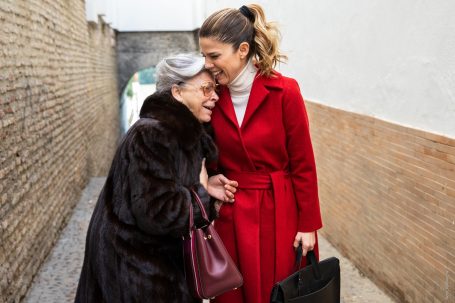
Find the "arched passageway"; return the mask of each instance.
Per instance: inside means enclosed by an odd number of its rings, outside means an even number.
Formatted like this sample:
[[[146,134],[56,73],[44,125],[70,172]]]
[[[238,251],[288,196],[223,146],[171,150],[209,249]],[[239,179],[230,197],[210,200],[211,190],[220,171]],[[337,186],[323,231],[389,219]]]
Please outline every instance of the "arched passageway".
[[[138,120],[141,107],[146,97],[155,92],[156,86],[155,71],[155,67],[153,66],[141,70],[134,73],[127,83],[120,97],[120,128],[122,134],[126,132],[132,124]]]
[[[121,32],[117,33],[116,47],[117,51],[118,81],[118,93],[120,101],[120,124],[121,134],[125,133],[128,129],[138,118],[140,108],[145,98],[155,90],[154,86],[155,82],[154,75],[155,71],[155,67],[161,59],[172,54],[187,52],[198,52],[197,31],[191,31],[189,32]]]
[[[116,41],[118,76],[118,94],[120,96],[132,75],[138,71],[156,65],[161,59],[171,54],[186,52],[198,52],[197,31],[188,31],[184,32],[118,32]]]

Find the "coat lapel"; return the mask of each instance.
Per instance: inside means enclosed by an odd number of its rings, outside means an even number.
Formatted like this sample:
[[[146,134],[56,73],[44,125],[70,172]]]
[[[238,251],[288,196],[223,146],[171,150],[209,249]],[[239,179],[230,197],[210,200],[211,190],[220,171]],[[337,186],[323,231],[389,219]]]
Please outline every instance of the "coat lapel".
[[[241,127],[243,129],[262,103],[266,100],[270,90],[283,88],[282,83],[282,75],[277,72],[274,72],[275,77],[267,77],[257,74],[252,87],[248,103],[243,121]],[[221,86],[219,103],[216,105],[232,124],[238,128],[240,128],[236,116],[229,90],[226,86]]]
[[[257,74],[252,87],[249,99],[244,118],[241,127],[243,130],[247,124],[260,106],[266,99],[272,89],[282,89],[281,74],[275,72],[275,77],[265,77]],[[234,115],[235,118],[235,112]]]
[[[237,128],[239,128],[239,127],[235,112],[232,102],[228,87],[222,86],[221,85],[220,92],[220,98],[216,105],[220,110],[233,125]]]

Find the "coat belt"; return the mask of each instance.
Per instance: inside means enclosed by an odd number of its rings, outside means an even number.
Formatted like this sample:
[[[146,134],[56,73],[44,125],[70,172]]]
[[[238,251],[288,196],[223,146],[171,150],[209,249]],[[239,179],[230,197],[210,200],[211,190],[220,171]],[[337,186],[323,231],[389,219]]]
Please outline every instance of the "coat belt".
[[[265,172],[241,172],[229,171],[225,173],[226,177],[230,179],[238,182],[238,189],[272,189],[275,181],[279,181],[280,179],[289,178],[289,173],[285,171]]]

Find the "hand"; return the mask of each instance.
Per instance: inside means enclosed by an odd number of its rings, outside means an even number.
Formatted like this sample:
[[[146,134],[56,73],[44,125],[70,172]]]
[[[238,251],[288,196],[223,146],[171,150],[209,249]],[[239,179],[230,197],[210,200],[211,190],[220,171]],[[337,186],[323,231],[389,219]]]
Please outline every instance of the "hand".
[[[205,157],[202,161],[202,163],[200,175],[200,182],[207,191],[208,188],[208,175],[207,170],[205,164]]]
[[[222,202],[228,202],[233,203],[235,200],[234,195],[237,190],[236,188],[238,185],[237,181],[230,180],[222,174],[217,175],[213,176],[208,179],[208,188],[207,188],[209,195],[218,200]]]
[[[295,235],[294,247],[296,248],[298,247],[301,242],[302,244],[303,256],[306,256],[307,252],[314,249],[314,247],[316,240],[315,232],[297,232],[296,237]]]

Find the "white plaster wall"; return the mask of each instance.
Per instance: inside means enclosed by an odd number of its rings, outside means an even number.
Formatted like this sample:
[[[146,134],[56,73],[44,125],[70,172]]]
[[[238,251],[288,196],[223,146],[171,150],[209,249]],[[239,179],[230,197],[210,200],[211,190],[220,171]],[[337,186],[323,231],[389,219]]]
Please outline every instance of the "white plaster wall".
[[[288,64],[281,65],[278,69],[287,75],[294,77],[299,81],[304,97],[313,101],[346,110],[375,117],[402,125],[440,134],[455,138],[455,17],[455,0],[370,0],[366,1],[352,0],[254,0],[264,7],[268,19],[279,22],[283,34],[282,49],[289,57]],[[229,7],[237,8],[248,2],[233,0],[165,0],[87,0],[87,16],[94,8],[114,16],[112,23],[118,31],[195,30],[210,13],[220,8]]]
[[[304,97],[310,100],[337,108],[371,116],[402,125],[444,135],[455,138],[455,17],[455,0],[371,0],[367,1],[349,0],[299,0],[261,1],[254,1],[263,5],[267,18],[280,22],[283,36],[282,48],[289,56],[288,64],[280,66],[279,70],[286,74],[294,77],[299,81]],[[239,7],[244,1],[211,1],[207,8],[212,11],[221,7]]]
[[[192,31],[199,27],[205,17],[203,13],[205,10],[205,0],[122,0],[86,0],[86,15],[88,21],[97,22],[99,15],[116,30],[125,32],[130,31]]]

